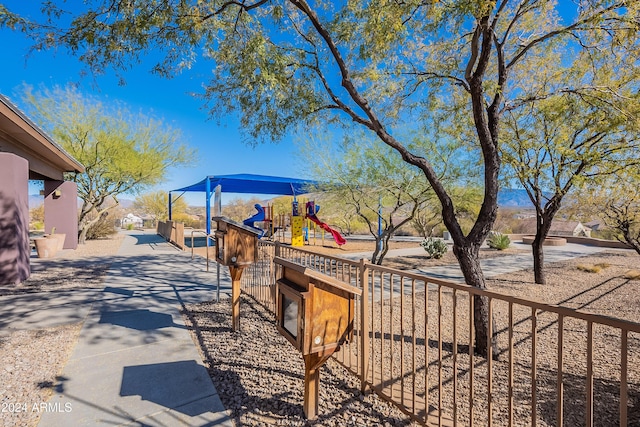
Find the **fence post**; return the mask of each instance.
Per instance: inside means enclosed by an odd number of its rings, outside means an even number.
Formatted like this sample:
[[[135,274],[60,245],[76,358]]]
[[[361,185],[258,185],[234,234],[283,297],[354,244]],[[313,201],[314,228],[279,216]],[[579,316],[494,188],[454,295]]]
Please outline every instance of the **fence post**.
[[[274,314],[277,309],[276,306],[276,286],[277,274],[276,270],[277,266],[274,262],[274,257],[281,257],[281,246],[280,242],[276,241],[274,243],[274,254],[272,257],[268,252],[268,257],[270,277],[271,294],[272,302],[274,309],[273,308]]]
[[[369,365],[370,343],[369,332],[369,283],[366,263],[365,259],[361,259],[359,269],[359,284],[362,291],[360,306],[360,338],[361,340],[360,345],[361,349],[360,353],[361,359],[360,364],[361,370],[360,374],[361,388],[361,392],[364,393],[366,389],[366,384]]]

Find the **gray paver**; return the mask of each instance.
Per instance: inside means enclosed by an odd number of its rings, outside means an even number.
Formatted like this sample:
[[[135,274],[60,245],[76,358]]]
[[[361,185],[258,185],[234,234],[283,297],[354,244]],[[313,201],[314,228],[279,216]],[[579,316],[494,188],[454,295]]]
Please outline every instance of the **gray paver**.
[[[66,425],[81,426],[112,425],[151,426],[232,426],[233,422],[223,406],[180,313],[181,304],[214,299],[216,274],[204,272],[203,263],[192,262],[189,255],[177,251],[159,237],[149,233],[131,233],[126,236],[105,280],[105,288],[85,298],[92,299],[91,308],[86,315],[78,342],[69,361],[54,387],[54,394],[49,403],[49,410],[43,413],[39,425],[45,427]],[[225,273],[222,278],[222,296],[228,294],[231,285]]]

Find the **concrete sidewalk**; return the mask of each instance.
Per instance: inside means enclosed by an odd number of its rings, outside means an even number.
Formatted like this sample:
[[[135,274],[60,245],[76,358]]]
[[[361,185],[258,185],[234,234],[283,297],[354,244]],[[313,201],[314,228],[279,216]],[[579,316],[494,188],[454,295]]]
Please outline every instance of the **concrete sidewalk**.
[[[513,242],[510,247],[528,251],[520,254],[514,254],[480,260],[480,263],[485,276],[488,278],[512,272],[533,268],[533,256],[531,250],[531,245]],[[544,258],[545,264],[555,262],[586,256],[607,250],[608,248],[575,244],[567,243],[566,245],[560,246],[549,246],[544,248]],[[424,268],[418,269],[421,273],[432,277],[459,282],[464,282],[464,277],[458,264],[444,266]]]
[[[505,254],[498,257],[483,259],[480,263],[485,277],[492,277],[511,272],[533,268],[533,257],[530,245],[512,241],[511,247],[525,252],[517,254]],[[568,243],[562,246],[548,246],[544,248],[545,263],[557,262],[589,255],[611,249],[609,248]],[[413,272],[437,278],[459,282],[464,282],[464,277],[458,264],[420,268]],[[422,247],[389,250],[385,258],[407,256],[423,256],[427,254]],[[354,260],[370,259],[371,252],[350,253],[343,257]]]
[[[153,233],[131,232],[126,236],[105,280],[105,288],[96,294],[83,325],[77,345],[61,376],[54,387],[54,394],[49,403],[49,409],[40,420],[39,426],[94,426],[98,425],[121,426],[233,426],[232,422],[220,399],[202,362],[197,348],[183,322],[180,311],[182,304],[210,300],[215,297],[215,264],[211,273],[204,272],[204,262],[191,261],[190,256],[175,249]],[[225,273],[222,277],[222,295],[230,293],[230,281]]]

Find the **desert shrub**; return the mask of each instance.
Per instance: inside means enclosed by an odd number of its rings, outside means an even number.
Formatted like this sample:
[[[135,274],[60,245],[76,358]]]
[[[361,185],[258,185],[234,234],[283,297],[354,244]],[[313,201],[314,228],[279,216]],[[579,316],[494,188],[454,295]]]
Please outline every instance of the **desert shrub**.
[[[610,240],[615,241],[622,237],[618,231],[614,229],[608,228],[604,228],[606,229],[594,230],[591,233],[591,237],[606,240]]]
[[[38,231],[43,231],[44,229],[44,222],[40,221],[35,221],[31,224],[30,229]]]
[[[439,259],[443,257],[446,252],[447,252],[448,248],[445,242],[441,239],[433,237],[428,237],[430,238],[424,239],[421,243],[421,245],[424,249],[429,255],[431,257],[435,259]]]
[[[591,273],[598,273],[604,269],[610,267],[610,264],[606,263],[599,263],[594,265],[588,264],[579,264],[575,267],[579,270]]]
[[[38,206],[30,209],[29,212],[30,222],[34,222],[32,223],[39,222],[44,222],[44,204],[41,204]]]
[[[594,265],[590,265],[580,264],[576,266],[578,270],[591,273],[599,273],[602,269],[601,267]]]
[[[201,221],[197,218],[195,218],[187,214],[175,214],[177,215],[173,215],[172,220],[176,222],[183,223],[185,227],[197,228],[201,228]]]
[[[505,234],[498,232],[491,232],[487,239],[487,243],[489,247],[493,249],[502,250],[507,249],[510,245],[510,238]]]
[[[126,225],[126,229],[131,231],[132,230],[134,229],[134,224],[130,223]]]
[[[88,229],[86,236],[86,240],[94,240],[107,237],[117,233],[114,223],[113,219],[108,217],[99,220],[99,221]]]
[[[640,270],[630,270],[625,273],[624,278],[632,280],[640,280]]]

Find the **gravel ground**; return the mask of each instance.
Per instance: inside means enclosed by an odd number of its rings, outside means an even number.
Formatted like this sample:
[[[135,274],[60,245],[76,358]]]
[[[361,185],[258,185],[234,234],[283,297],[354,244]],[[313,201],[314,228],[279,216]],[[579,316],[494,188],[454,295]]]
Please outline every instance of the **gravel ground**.
[[[302,358],[276,330],[272,316],[245,297],[241,305],[242,333],[231,333],[228,302],[220,304],[205,303],[188,306],[185,313],[215,384],[225,404],[239,425],[390,425],[409,423],[408,418],[372,394],[361,396],[357,380],[332,359],[328,361],[322,376],[320,416],[316,423],[305,422],[301,408],[303,367]],[[445,417],[454,418],[454,376],[456,380],[456,418],[461,425],[469,425],[469,365],[474,366],[473,425],[487,425],[487,361],[479,356],[469,357],[468,297],[458,292],[456,365],[453,364],[452,292],[445,289],[442,296],[442,331],[437,330],[438,294],[430,290],[427,305],[424,291],[416,294],[414,307],[406,297],[402,303],[396,293],[395,299],[376,303],[373,316],[383,313],[383,334],[374,334],[372,347],[378,376],[383,372],[388,384],[402,385],[410,395],[414,383],[416,395],[424,401],[426,384],[428,384],[430,406],[441,400]],[[596,255],[547,265],[548,285],[542,286],[533,284],[533,271],[526,270],[497,277],[488,282],[492,290],[550,304],[557,304],[605,315],[640,322],[640,280],[624,278],[628,272],[639,267],[639,256],[634,253],[613,250]],[[618,411],[620,334],[598,325],[594,329],[594,342],[603,344],[594,347],[594,426],[617,425]],[[545,312],[537,312],[537,323],[537,404],[536,426],[557,426],[556,410],[558,317]],[[567,318],[564,323],[564,425],[584,425],[586,324]],[[516,305],[513,310],[514,334],[514,425],[531,425],[531,410],[528,404],[531,394],[531,310]],[[509,325],[509,305],[494,299],[493,306],[499,353],[499,359],[492,362],[493,381],[491,398],[493,425],[508,425],[509,338],[505,328]],[[640,425],[640,336],[629,334],[629,425]],[[413,306],[416,314],[415,334],[417,338],[415,357],[408,337]],[[599,273],[589,273],[577,268],[597,264],[605,265]],[[442,341],[443,364],[440,369],[438,360],[438,336]],[[408,375],[414,362],[417,374],[415,378]],[[424,313],[424,305],[428,306],[429,324]],[[443,393],[438,396],[438,384],[441,380]],[[425,340],[426,326],[430,333]]]
[[[17,331],[8,336],[0,339],[0,391],[1,401],[0,426],[12,427],[17,426],[33,426],[37,424],[41,414],[38,408],[41,403],[47,402],[52,392],[51,388],[66,363],[77,340],[81,327],[80,323],[66,325],[54,328],[24,331]]]
[[[228,302],[187,305],[184,315],[225,406],[230,410],[237,424],[250,426],[293,425],[341,426],[346,425],[411,425],[408,417],[373,393],[360,394],[358,381],[339,364],[332,359],[322,368],[319,416],[313,423],[305,420],[302,412],[304,368],[301,355],[275,330],[273,317],[249,298],[242,297],[242,332],[232,332],[230,328],[230,308]],[[547,265],[548,285],[533,285],[533,274],[529,269],[488,280],[491,289],[518,296],[640,322],[640,281],[623,277],[631,270],[640,268],[638,255],[627,252],[609,251],[598,255]],[[40,415],[32,406],[46,401],[77,340],[81,323],[49,329],[18,331],[0,338],[0,392],[1,400],[0,426],[28,426],[37,424]],[[0,295],[101,286],[109,264],[102,257],[117,253],[122,236],[115,239],[89,242],[75,251],[65,251],[53,260],[34,260],[32,278],[17,287],[0,287]],[[555,320],[542,313],[538,316],[539,342],[543,344],[538,355],[538,415],[539,425],[555,425],[555,369],[557,354]],[[572,396],[565,404],[565,422],[569,425],[585,424],[580,415],[584,404],[581,396],[585,374],[578,369],[584,362],[573,348],[584,349],[583,325],[566,322],[565,347],[565,396]],[[604,397],[596,403],[596,426],[616,424],[616,364],[601,363],[593,383],[597,394]],[[517,377],[515,399],[527,399],[529,351],[527,345],[529,323],[519,323],[515,330]],[[630,336],[630,425],[640,425],[640,337]],[[508,415],[504,408],[508,378],[506,357],[503,353],[500,360],[492,364],[496,377],[493,387],[494,425],[504,425]],[[468,377],[464,367],[469,365],[468,349],[463,346],[468,340],[463,331],[458,331],[458,411],[461,423],[468,411],[468,401],[463,398]],[[475,357],[475,407],[486,405],[486,364]],[[619,337],[595,329],[607,345],[595,350],[595,360],[617,360],[609,349],[619,347]],[[450,416],[453,367],[449,357],[443,367],[443,403]],[[430,387],[437,376],[437,365],[432,358],[437,352],[437,343],[430,340],[428,344]],[[505,324],[507,307],[496,302],[495,310],[499,331]],[[589,273],[578,269],[578,265],[588,265],[607,264],[599,273]],[[452,331],[443,330],[443,351],[451,353]],[[530,410],[517,409],[516,424],[525,424]],[[486,416],[479,409],[475,414],[477,423],[486,424]],[[450,296],[444,295],[444,313],[451,313]],[[498,340],[501,350],[507,347],[506,334],[501,333]],[[515,323],[527,317],[527,313],[514,310]],[[399,301],[393,301],[395,322],[400,314]],[[458,325],[469,324],[461,312]]]
[[[37,426],[41,413],[38,409],[40,404],[47,402],[52,392],[51,388],[62,371],[77,341],[82,324],[76,323],[52,328],[18,331],[14,331],[9,334],[0,334],[0,427]],[[95,241],[89,241],[84,245],[80,245],[76,251],[66,250],[53,259],[33,259],[31,277],[20,285],[0,287],[0,295],[46,292],[102,286],[105,274],[109,268],[108,257],[116,253],[122,241],[123,235],[118,235],[113,238]]]
[[[76,250],[64,250],[55,257],[46,259],[32,258],[30,278],[18,285],[8,285],[0,286],[0,295],[22,294],[26,292],[46,292],[79,288],[86,288],[101,287],[104,275],[110,266],[109,258],[116,254],[124,238],[124,234],[119,234],[109,239],[92,240],[88,241],[83,245],[79,245]]]
[[[376,304],[373,310],[376,326],[383,317],[383,336],[398,337],[391,342],[387,339],[382,343],[378,336],[373,339],[375,366],[382,367],[386,381],[400,385],[401,360],[404,360],[404,372],[410,372],[413,359],[412,347],[401,339],[403,322],[408,333],[407,320],[415,306],[417,344],[415,353],[416,367],[415,390],[422,398],[428,380],[429,402],[436,402],[441,398],[445,416],[457,418],[458,423],[469,425],[470,367],[473,363],[473,425],[486,425],[488,416],[487,372],[489,367],[485,358],[469,356],[469,297],[462,292],[457,293],[456,366],[453,361],[453,292],[443,287],[441,312],[437,290],[430,290],[426,304],[424,292],[417,292],[414,307],[406,297],[403,308],[399,297]],[[640,280],[627,278],[627,273],[638,267],[640,259],[634,252],[609,251],[601,254],[546,265],[547,285],[534,285],[532,270],[525,270],[503,275],[487,281],[491,290],[553,305],[560,305],[605,316],[640,322]],[[509,425],[509,358],[513,357],[514,425],[531,425],[531,308],[513,305],[513,354],[509,354],[509,304],[495,299],[492,304],[499,359],[491,362],[493,381],[491,388],[492,419],[495,426]],[[615,329],[595,324],[594,329],[594,426],[618,425],[619,407],[620,333]],[[537,426],[557,426],[558,315],[538,310],[536,317]],[[585,417],[587,326],[585,321],[566,318],[564,322],[563,344],[564,425],[585,425]],[[640,425],[640,334],[630,333],[628,342],[629,425]],[[604,267],[598,274],[581,271],[578,266],[599,265]],[[442,343],[442,368],[438,360],[439,336]],[[441,315],[443,319],[442,330],[438,330],[436,320]],[[454,375],[457,400],[454,406]],[[442,397],[438,393],[438,385],[442,382]],[[410,381],[405,381],[405,387],[411,388]],[[429,309],[425,317],[425,305]],[[427,325],[429,334],[425,339]]]
[[[406,416],[395,407],[372,393],[364,395],[359,391],[359,381],[331,358],[321,369],[319,415],[315,421],[305,420],[303,412],[304,364],[301,356],[287,340],[276,331],[274,317],[250,298],[243,295],[241,299],[241,332],[231,331],[231,314],[229,301],[200,303],[186,306],[184,314],[185,320],[199,346],[205,364],[225,407],[230,410],[237,425],[248,426],[403,426],[413,425]]]
[[[556,304],[633,321],[640,322],[640,280],[633,275],[634,270],[640,269],[640,256],[635,252],[612,249],[593,255],[545,265],[547,285],[535,285],[533,269],[525,269],[486,280],[490,289],[504,293],[551,304]],[[601,271],[593,273],[582,270],[582,267],[601,265]]]

